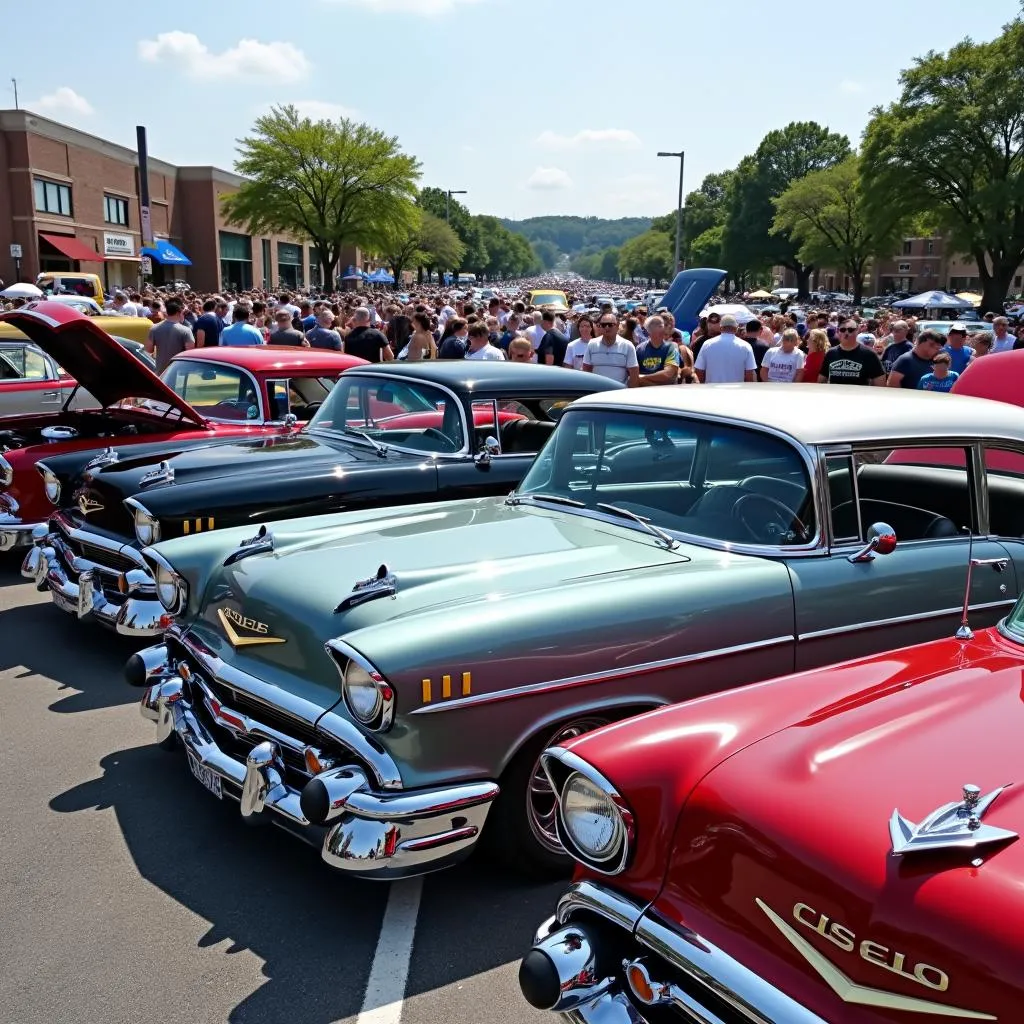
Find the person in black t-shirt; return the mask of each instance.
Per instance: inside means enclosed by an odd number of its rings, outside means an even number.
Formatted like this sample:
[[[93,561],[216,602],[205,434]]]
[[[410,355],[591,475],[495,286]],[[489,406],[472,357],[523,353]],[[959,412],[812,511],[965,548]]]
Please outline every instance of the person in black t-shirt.
[[[859,327],[857,321],[848,318],[840,326],[837,333],[839,344],[832,347],[825,353],[818,379],[819,383],[884,386],[885,376],[881,362],[873,350],[857,342]]]
[[[917,339],[911,351],[900,356],[893,362],[888,377],[887,386],[908,389],[916,389],[921,378],[931,372],[934,358],[944,346],[945,339],[935,331],[925,330]]]
[[[365,359],[370,362],[393,361],[394,355],[386,337],[382,332],[370,326],[371,314],[367,307],[361,306],[356,308],[353,315],[353,329],[344,337],[344,350],[346,354]]]
[[[549,310],[542,312],[541,325],[545,332],[542,336],[537,351],[537,362],[541,364],[563,366],[566,350],[569,343],[567,337],[555,328],[555,313]]]
[[[759,319],[751,319],[746,323],[744,340],[750,345],[753,351],[757,368],[756,375],[760,380],[760,371],[763,361],[771,346],[759,338],[763,327]]]

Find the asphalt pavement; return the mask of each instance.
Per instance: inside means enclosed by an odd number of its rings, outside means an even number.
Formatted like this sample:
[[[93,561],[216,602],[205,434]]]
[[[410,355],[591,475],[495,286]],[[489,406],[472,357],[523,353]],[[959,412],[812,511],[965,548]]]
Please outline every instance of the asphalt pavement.
[[[536,1024],[552,1019],[524,1004],[515,978],[536,924],[551,913],[563,883],[536,885],[516,878],[481,857],[391,895],[390,886],[347,879],[323,864],[318,852],[273,827],[247,828],[232,801],[218,802],[192,778],[181,753],[165,753],[153,743],[153,728],[137,712],[139,693],[122,682],[121,667],[135,648],[118,638],[66,616],[17,574],[17,562],[0,559],[0,946],[0,1021],[11,1024],[136,1024],[155,1020],[163,1024],[328,1024],[339,1020],[375,1024]],[[415,921],[411,953],[401,951]],[[380,1007],[381,991],[400,1002]],[[388,899],[407,910],[394,918]]]

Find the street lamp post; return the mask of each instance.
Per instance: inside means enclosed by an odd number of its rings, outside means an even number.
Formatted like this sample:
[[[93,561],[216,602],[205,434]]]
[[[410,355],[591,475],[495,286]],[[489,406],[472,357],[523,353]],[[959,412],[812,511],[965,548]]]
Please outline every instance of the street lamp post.
[[[446,194],[446,223],[450,223],[450,202],[453,195],[467,194],[467,190],[448,190]]]
[[[678,158],[680,162],[679,182],[675,245],[675,271],[679,272],[680,264],[683,205],[683,192],[685,157],[685,152],[669,152],[661,151],[656,156],[661,157]]]

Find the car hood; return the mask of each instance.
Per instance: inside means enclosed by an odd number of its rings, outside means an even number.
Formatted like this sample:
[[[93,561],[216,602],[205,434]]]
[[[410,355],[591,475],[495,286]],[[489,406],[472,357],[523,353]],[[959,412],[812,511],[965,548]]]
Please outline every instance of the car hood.
[[[855,1022],[906,1018],[856,1010],[864,988],[881,993],[874,1006],[910,1009],[902,1000],[921,1000],[970,1012],[945,1014],[960,1019],[1006,1019],[999,1010],[1024,1005],[1019,923],[1024,915],[1024,842],[1011,840],[975,849],[893,854],[888,825],[895,809],[916,824],[945,804],[960,802],[964,784],[977,784],[985,794],[1009,784],[983,816],[983,824],[1024,833],[1024,771],[1018,751],[1024,722],[1022,651],[988,630],[972,642],[947,641],[872,659],[874,685],[778,730],[728,757],[701,780],[682,811],[656,912],[689,925],[826,1018]],[[937,667],[922,676],[921,662]],[[845,998],[829,987],[828,978],[845,993]]]
[[[13,325],[57,361],[69,374],[105,407],[127,398],[146,399],[172,406],[187,420],[201,426],[206,426],[206,420],[118,341],[89,318],[66,304],[42,301],[18,309],[0,313],[0,321]]]

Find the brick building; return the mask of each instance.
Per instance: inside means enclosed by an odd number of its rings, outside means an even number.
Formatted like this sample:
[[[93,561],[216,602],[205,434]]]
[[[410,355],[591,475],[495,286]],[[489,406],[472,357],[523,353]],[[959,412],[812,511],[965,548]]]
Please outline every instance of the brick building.
[[[142,252],[137,152],[23,110],[1,110],[0,115],[0,278],[9,283],[19,279],[32,282],[41,271],[74,270],[99,274],[107,289],[139,283]],[[155,284],[185,279],[197,290],[211,292],[234,287],[318,287],[320,272],[313,249],[301,239],[280,235],[253,238],[225,222],[220,205],[221,196],[237,190],[243,180],[233,173],[212,167],[178,167],[152,157],[148,161],[151,219],[155,248],[145,254],[151,255]],[[362,264],[362,256],[354,247],[342,253],[341,268]],[[11,255],[11,245],[22,247],[19,262]]]

